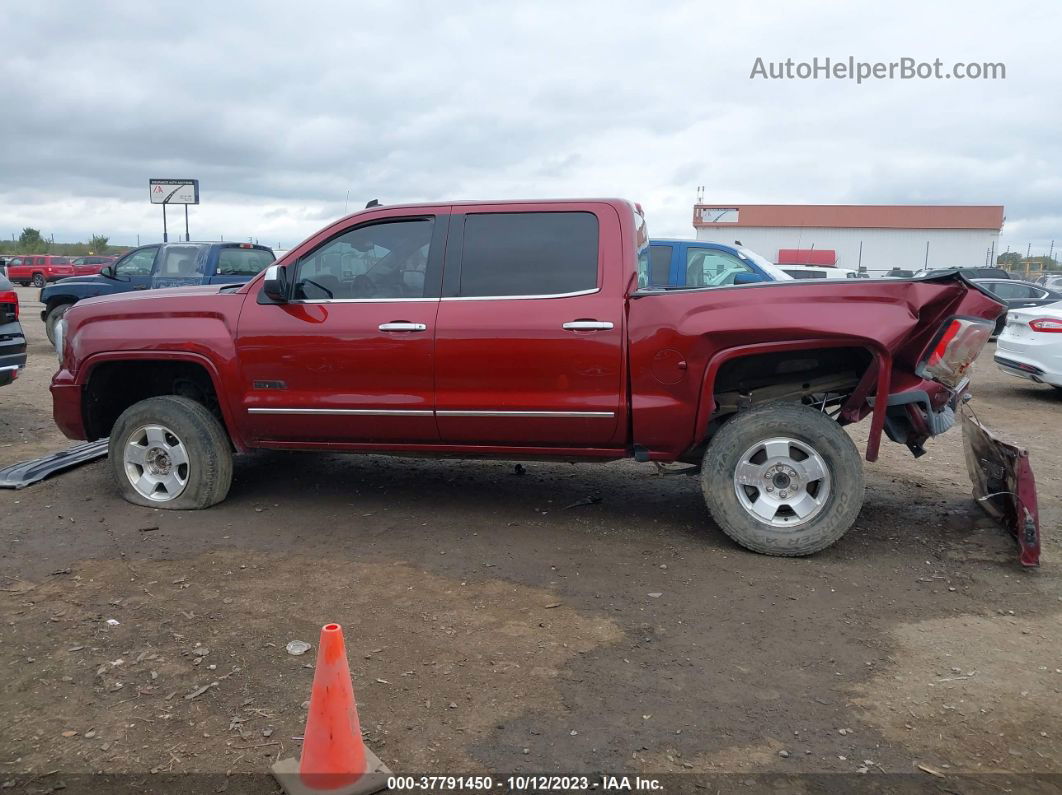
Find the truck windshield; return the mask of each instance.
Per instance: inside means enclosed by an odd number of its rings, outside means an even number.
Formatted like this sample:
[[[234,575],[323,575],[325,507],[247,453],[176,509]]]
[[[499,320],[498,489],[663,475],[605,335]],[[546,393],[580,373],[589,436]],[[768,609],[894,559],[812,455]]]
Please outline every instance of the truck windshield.
[[[249,249],[233,247],[222,249],[219,255],[217,270],[218,275],[243,275],[252,276],[257,274],[273,263],[275,259],[271,251],[263,249]]]
[[[741,255],[750,260],[776,280],[792,280],[792,276],[753,250],[743,247],[738,247],[738,250]]]

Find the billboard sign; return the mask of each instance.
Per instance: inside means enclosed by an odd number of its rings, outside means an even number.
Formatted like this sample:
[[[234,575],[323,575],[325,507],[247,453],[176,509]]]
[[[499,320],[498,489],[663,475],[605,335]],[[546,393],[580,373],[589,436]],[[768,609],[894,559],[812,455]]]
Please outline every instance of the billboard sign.
[[[199,183],[197,179],[149,179],[149,192],[151,204],[181,204],[186,205],[199,203]]]
[[[739,212],[738,208],[714,208],[698,206],[696,209],[697,221],[701,223],[738,223],[739,219]]]

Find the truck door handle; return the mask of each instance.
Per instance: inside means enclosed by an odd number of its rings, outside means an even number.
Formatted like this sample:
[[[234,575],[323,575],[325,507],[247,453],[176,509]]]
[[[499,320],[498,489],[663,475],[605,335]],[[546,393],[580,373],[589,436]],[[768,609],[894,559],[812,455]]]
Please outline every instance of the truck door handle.
[[[378,326],[378,330],[386,332],[422,332],[427,330],[427,324],[416,323],[405,321],[391,321],[393,322],[383,323]]]
[[[564,323],[561,327],[566,330],[578,331],[601,330],[610,330],[614,328],[613,322],[590,320],[578,320]]]

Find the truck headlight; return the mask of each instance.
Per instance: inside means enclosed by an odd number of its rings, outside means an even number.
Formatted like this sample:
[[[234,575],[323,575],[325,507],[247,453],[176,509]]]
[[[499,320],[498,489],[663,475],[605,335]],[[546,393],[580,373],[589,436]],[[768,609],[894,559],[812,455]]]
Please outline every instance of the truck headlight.
[[[65,319],[60,318],[55,326],[54,333],[54,341],[56,353],[60,363],[62,365],[65,341],[65,328],[66,324]]]

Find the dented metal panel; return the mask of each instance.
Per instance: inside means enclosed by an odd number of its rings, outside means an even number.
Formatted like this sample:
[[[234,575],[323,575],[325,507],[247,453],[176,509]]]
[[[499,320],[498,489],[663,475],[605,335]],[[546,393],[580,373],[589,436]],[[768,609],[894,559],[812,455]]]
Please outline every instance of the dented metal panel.
[[[63,451],[56,452],[39,458],[15,464],[0,470],[0,488],[10,488],[19,489],[37,482],[55,473],[89,462],[106,455],[108,451],[108,438],[97,441],[80,444]]]
[[[998,521],[1015,537],[1020,549],[1020,561],[1023,566],[1039,566],[1040,536],[1035,482],[1027,451],[1014,444],[999,439],[974,417],[968,406],[963,406],[961,412],[966,463],[974,487],[973,494],[975,499],[990,516]]]

